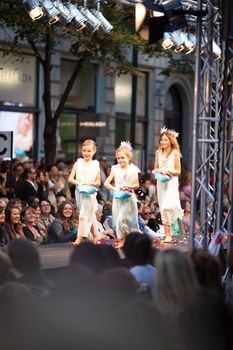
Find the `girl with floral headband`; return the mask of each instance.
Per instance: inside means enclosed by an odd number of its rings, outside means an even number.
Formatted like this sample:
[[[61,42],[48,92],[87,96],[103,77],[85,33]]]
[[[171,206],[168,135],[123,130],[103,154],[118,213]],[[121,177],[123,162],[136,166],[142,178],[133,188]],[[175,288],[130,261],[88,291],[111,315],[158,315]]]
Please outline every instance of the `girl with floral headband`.
[[[113,220],[116,227],[116,232],[118,240],[118,248],[123,247],[125,235],[133,231],[139,231],[138,221],[137,198],[133,191],[139,188],[139,183],[138,174],[140,171],[140,169],[130,162],[132,155],[132,148],[130,142],[121,142],[120,146],[115,153],[118,164],[111,167],[111,171],[108,177],[105,182],[105,187],[109,190],[113,190],[113,206],[112,208]],[[114,181],[114,185],[110,184]]]
[[[98,161],[92,159],[96,152],[96,142],[90,139],[88,139],[83,142],[82,147],[82,158],[78,158],[74,164],[70,175],[69,176],[68,181],[72,184],[76,186],[75,196],[76,200],[77,207],[80,211],[79,218],[78,233],[77,238],[74,244],[78,245],[84,240],[88,238],[90,232],[92,233],[93,239],[93,243],[96,243],[98,238],[97,236],[98,230],[97,224],[96,211],[98,207],[98,203],[96,198],[96,194],[97,190],[100,185],[100,169]]]
[[[170,243],[172,240],[171,227],[171,223],[177,219],[183,217],[183,211],[181,207],[179,196],[178,185],[178,177],[181,172],[181,164],[180,162],[181,154],[179,145],[177,141],[178,134],[174,130],[170,130],[164,127],[162,127],[160,135],[158,149],[155,154],[154,171],[155,173],[165,175],[169,181],[165,182],[159,181],[157,179],[157,190],[158,202],[160,210],[162,221],[164,228],[166,237],[163,243]]]

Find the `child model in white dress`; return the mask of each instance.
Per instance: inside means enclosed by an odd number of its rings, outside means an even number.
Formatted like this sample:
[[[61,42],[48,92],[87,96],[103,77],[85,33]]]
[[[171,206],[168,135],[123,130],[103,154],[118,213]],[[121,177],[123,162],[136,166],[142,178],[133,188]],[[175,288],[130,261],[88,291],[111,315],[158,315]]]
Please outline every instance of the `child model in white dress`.
[[[82,238],[88,238],[90,231],[91,231],[93,238],[93,242],[96,243],[97,239],[97,224],[96,211],[98,207],[98,203],[96,197],[96,193],[89,194],[83,193],[78,192],[79,185],[83,188],[98,187],[100,186],[100,169],[98,161],[92,159],[96,151],[96,143],[92,140],[85,140],[82,146],[82,158],[78,158],[73,167],[70,175],[68,181],[77,187],[75,194],[78,209],[80,210],[79,218],[78,233],[77,239],[74,243],[78,245],[82,242]]]
[[[119,244],[118,245],[119,248],[123,246],[124,242],[125,235],[133,231],[139,231],[138,221],[138,217],[137,200],[134,190],[139,188],[139,183],[138,174],[141,170],[133,164],[129,162],[132,157],[132,148],[129,142],[121,142],[120,146],[115,153],[118,164],[112,166],[110,174],[105,182],[105,187],[109,190],[114,191],[113,200],[112,212],[113,216],[113,220],[116,228],[116,232]],[[124,193],[128,194],[130,198],[124,198]],[[114,181],[114,185],[110,184]],[[121,194],[123,194],[123,198],[121,198]]]
[[[182,218],[183,214],[181,207],[178,188],[178,176],[180,175],[181,169],[180,159],[181,157],[180,148],[176,138],[177,138],[178,134],[173,130],[169,130],[165,128],[161,128],[161,134],[159,140],[159,145],[155,155],[154,172],[162,174],[172,176],[169,182],[163,182],[157,181],[157,190],[158,202],[160,210],[162,221],[164,228],[166,237],[163,243],[168,243],[172,241],[171,228],[171,223],[178,218]]]

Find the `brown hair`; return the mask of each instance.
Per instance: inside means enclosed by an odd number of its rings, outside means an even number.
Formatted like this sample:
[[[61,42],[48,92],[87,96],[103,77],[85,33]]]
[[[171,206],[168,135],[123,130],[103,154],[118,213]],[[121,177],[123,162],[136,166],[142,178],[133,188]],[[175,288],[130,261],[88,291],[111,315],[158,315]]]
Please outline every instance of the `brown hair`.
[[[73,213],[74,215],[73,207],[72,203],[68,201],[63,201],[58,207],[58,208],[57,212],[56,217],[61,220],[64,227],[66,231],[69,231],[71,228],[73,224]],[[70,218],[68,219],[64,217],[63,213],[64,209],[67,204],[69,204],[72,208],[72,214]]]
[[[36,209],[30,206],[28,207],[26,207],[22,209],[21,214],[21,220],[22,218],[24,222],[24,219],[26,212],[30,212],[34,214],[36,214]]]
[[[25,238],[25,236],[23,232],[22,225],[20,221],[18,223],[14,224],[12,224],[11,219],[11,214],[13,209],[17,209],[19,211],[19,215],[20,213],[19,208],[15,206],[7,206],[5,211],[5,215],[6,229],[12,240],[19,238],[17,236],[18,234],[21,238]]]

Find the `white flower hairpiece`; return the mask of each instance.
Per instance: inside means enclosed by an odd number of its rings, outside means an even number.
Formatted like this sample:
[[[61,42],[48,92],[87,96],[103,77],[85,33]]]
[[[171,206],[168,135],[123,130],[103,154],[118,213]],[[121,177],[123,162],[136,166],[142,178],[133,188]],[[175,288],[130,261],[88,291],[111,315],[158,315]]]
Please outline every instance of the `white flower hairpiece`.
[[[120,147],[122,147],[126,148],[130,151],[132,151],[133,150],[130,142],[128,141],[123,141],[120,143]]]
[[[179,132],[178,134],[175,130],[171,130],[167,128],[164,126],[160,129],[160,134],[167,133],[171,135],[176,138],[179,136]]]

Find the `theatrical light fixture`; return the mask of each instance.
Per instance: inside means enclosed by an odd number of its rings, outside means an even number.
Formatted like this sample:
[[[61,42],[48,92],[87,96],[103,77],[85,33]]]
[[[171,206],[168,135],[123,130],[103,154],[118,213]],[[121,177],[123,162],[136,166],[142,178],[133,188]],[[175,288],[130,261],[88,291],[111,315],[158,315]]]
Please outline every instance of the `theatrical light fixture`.
[[[93,15],[89,9],[84,5],[84,6],[79,6],[78,8],[82,15],[86,17],[87,21],[87,28],[88,28],[93,32],[94,32],[99,29],[100,25],[101,25],[101,21]],[[85,2],[84,3],[85,5]]]
[[[71,13],[73,13],[75,17],[73,18],[72,23],[76,28],[77,31],[81,30],[86,27],[87,21],[86,16],[85,18],[75,5],[71,3],[67,3],[67,6]]]
[[[48,18],[49,18],[49,24],[51,25],[57,22],[60,18],[60,13],[58,9],[54,6],[52,1],[48,0],[40,0],[40,3],[43,7],[46,13]]]
[[[25,8],[29,15],[32,19],[32,20],[36,20],[40,19],[43,15],[44,14],[43,11],[42,6],[41,8],[39,0],[23,0],[22,2]]]
[[[171,33],[170,32],[173,41],[175,45],[175,52],[178,53],[184,50],[184,42],[180,35],[180,31],[175,31]]]
[[[162,43],[162,47],[166,50],[171,49],[174,45],[174,43],[170,34],[170,33],[165,32],[163,36]]]
[[[70,11],[68,7],[59,0],[57,0],[53,2],[53,3],[57,10],[58,9],[61,15],[60,14],[60,19],[61,23],[66,24],[64,25],[69,25],[75,17],[75,15]]]
[[[185,12],[183,8],[183,6],[180,0],[161,0],[163,1],[159,1],[158,5],[160,6],[164,13],[165,19],[165,30],[168,32],[172,32],[184,27],[187,26],[187,22],[185,16]]]
[[[196,38],[194,34],[189,33],[189,34],[182,32],[180,32],[180,36],[185,46],[185,54],[189,54],[195,50],[196,44]]]
[[[220,48],[214,40],[213,40],[212,44],[212,48],[214,57],[214,60],[216,60],[220,59],[221,55],[221,50]]]
[[[105,33],[109,33],[113,28],[113,27],[107,19],[103,16],[102,12],[101,12],[97,9],[92,9],[90,10],[93,15],[99,20],[100,20],[101,24],[100,22],[100,27]]]

